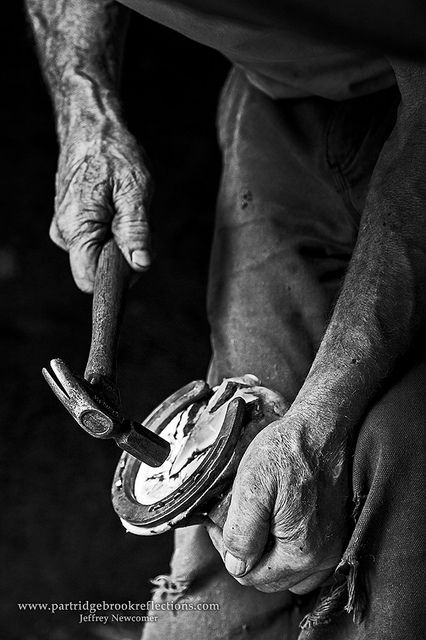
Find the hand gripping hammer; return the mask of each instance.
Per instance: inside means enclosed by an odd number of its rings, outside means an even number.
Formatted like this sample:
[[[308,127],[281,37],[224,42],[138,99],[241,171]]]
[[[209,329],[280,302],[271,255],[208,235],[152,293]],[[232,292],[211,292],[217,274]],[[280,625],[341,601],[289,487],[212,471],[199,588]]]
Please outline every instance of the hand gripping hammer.
[[[131,270],[112,238],[103,247],[99,259],[94,288],[92,314],[92,333],[90,350],[85,372],[84,378],[74,373],[62,359],[54,359],[50,362],[52,373],[43,368],[43,374],[51,389],[80,426],[88,433],[94,437],[102,439],[113,438],[120,447],[139,460],[153,467],[159,466],[169,457],[170,445],[166,440],[136,421],[124,418],[121,413],[120,398],[116,382],[116,356],[120,324],[125,294],[131,275]]]

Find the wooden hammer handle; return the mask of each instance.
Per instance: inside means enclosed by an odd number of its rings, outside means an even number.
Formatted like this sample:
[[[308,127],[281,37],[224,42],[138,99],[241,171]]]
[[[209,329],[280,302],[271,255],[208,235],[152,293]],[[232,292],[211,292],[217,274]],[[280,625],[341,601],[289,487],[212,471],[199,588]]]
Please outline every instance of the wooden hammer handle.
[[[110,239],[104,246],[100,254],[96,275],[94,288],[92,314],[92,334],[90,350],[85,372],[85,377],[89,382],[96,383],[103,382],[116,383],[116,356],[124,298],[129,282],[132,270],[125,260],[114,239]]]

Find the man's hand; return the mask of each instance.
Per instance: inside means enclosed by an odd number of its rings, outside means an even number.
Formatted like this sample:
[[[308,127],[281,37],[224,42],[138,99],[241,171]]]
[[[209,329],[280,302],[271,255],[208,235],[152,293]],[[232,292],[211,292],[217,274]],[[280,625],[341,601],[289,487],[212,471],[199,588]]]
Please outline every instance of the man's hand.
[[[130,266],[138,272],[149,266],[149,240],[147,224],[147,209],[151,194],[151,182],[141,150],[125,126],[118,92],[122,45],[125,37],[128,11],[113,0],[26,0],[26,6],[33,29],[41,64],[53,101],[60,152],[56,186],[56,206],[50,234],[55,243],[69,251],[72,270],[77,285],[84,291],[92,291],[99,253],[107,237],[112,233]]]
[[[115,124],[92,129],[90,138],[87,134],[82,139],[68,138],[62,141],[56,183],[55,213],[50,230],[50,236],[56,244],[70,253],[70,263],[75,282],[82,291],[92,292],[99,254],[107,237],[112,232],[118,245],[130,266],[136,271],[142,271],[150,265],[149,238],[147,214],[152,188],[150,175],[146,167],[142,153],[136,141],[122,125]]]
[[[234,485],[229,514],[222,533],[215,525],[209,529],[230,573],[240,582],[265,591],[288,589],[302,594],[319,585],[338,563],[347,537],[347,503],[350,493],[348,473],[351,450],[363,417],[374,397],[402,359],[412,350],[426,323],[426,233],[425,218],[426,196],[424,173],[426,158],[426,68],[424,64],[405,63],[394,60],[393,66],[402,98],[394,130],[381,151],[371,180],[354,253],[332,316],[310,371],[296,399],[285,417],[271,424],[255,438],[242,459]]]
[[[346,507],[349,492],[347,458],[343,446],[321,438],[315,439],[316,425],[311,424],[319,417],[303,415],[303,411],[291,409],[285,417],[272,423],[256,436],[243,457],[233,486],[231,503],[223,532],[215,525],[209,525],[208,529],[213,542],[223,558],[227,569],[241,584],[255,587],[261,591],[270,592],[288,589],[296,593],[307,593],[320,585],[339,563],[347,536]]]

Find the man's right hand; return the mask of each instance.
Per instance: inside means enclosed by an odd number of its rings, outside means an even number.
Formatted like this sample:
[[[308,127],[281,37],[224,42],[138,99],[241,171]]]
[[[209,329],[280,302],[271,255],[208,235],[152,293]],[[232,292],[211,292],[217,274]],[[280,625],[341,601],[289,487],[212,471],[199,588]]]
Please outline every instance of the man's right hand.
[[[53,101],[60,152],[57,176],[55,211],[50,233],[54,242],[69,252],[72,271],[77,285],[82,291],[92,292],[99,254],[104,243],[112,233],[126,260],[135,271],[144,271],[150,263],[147,214],[152,188],[150,176],[146,167],[142,151],[123,123],[118,87],[119,83],[122,47],[126,31],[128,10],[119,3],[108,0],[68,0],[62,3],[55,0],[24,0],[32,26],[41,65]]]
[[[71,268],[76,284],[82,291],[92,292],[99,254],[104,243],[112,231],[117,244],[131,267],[140,273],[150,265],[149,236],[147,213],[152,191],[152,181],[139,145],[125,127],[115,124],[92,127],[88,136],[88,128],[83,127],[84,134],[80,138],[69,136],[62,140],[56,183],[55,212],[50,229],[50,237],[59,246],[69,252]]]

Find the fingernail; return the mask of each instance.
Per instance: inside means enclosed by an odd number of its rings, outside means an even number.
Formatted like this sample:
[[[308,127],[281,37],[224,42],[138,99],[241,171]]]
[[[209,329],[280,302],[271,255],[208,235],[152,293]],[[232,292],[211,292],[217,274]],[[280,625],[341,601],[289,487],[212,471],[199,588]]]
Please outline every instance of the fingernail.
[[[137,266],[142,268],[147,267],[149,266],[151,262],[149,252],[145,250],[137,250],[132,253],[132,262]]]
[[[240,559],[237,558],[230,553],[231,552],[226,552],[225,559],[225,565],[228,572],[235,576],[240,576],[244,574],[246,570],[246,563]]]

